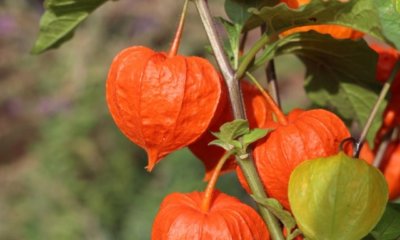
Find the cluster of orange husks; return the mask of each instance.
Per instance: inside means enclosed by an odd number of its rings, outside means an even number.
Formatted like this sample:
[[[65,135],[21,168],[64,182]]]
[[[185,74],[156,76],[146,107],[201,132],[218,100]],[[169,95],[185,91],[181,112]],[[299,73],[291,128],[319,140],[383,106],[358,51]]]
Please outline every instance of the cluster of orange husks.
[[[190,150],[204,163],[206,170],[205,180],[209,180],[213,174],[219,160],[225,152],[221,149],[207,144],[215,138],[209,131],[217,131],[223,123],[233,120],[226,87],[219,74],[207,60],[197,57],[188,57],[176,55],[176,49],[171,49],[169,54],[156,52],[146,47],[136,46],[124,50],[115,57],[110,69],[106,88],[107,102],[112,116],[119,129],[133,142],[145,149],[148,154],[148,171],[152,170],[155,164],[168,154],[178,149],[189,146]],[[241,83],[246,110],[251,128],[267,128],[271,130],[267,136],[256,144],[254,150],[255,163],[260,177],[269,196],[277,199],[286,209],[290,210],[288,199],[288,183],[290,175],[294,168],[307,159],[330,156],[338,152],[341,141],[351,136],[344,123],[334,114],[325,110],[293,110],[287,116],[272,111],[271,105],[256,88],[246,82]],[[208,197],[203,191],[184,194],[178,193],[171,194],[164,199],[154,222],[152,236],[152,240],[170,240],[243,239],[254,240],[269,239],[268,231],[262,219],[255,210],[235,198],[213,190]],[[381,168],[388,181],[392,199],[400,196],[400,133],[392,140],[386,152]],[[281,35],[286,35],[293,32],[313,30],[323,33],[328,33],[337,38],[360,38],[363,34],[349,28],[329,25],[294,28]],[[383,125],[379,136],[381,141],[385,135],[400,126],[400,108],[394,102],[400,102],[400,94],[394,94],[387,108]],[[380,54],[377,79],[381,81],[386,80],[399,54],[393,50],[375,47],[376,51]],[[221,169],[222,173],[236,170],[240,181],[246,190],[250,191],[241,171],[236,165],[234,158],[230,158]],[[367,162],[372,162],[375,151],[368,150],[367,144],[362,154]],[[289,7],[296,8],[309,1],[293,1],[285,0]],[[393,91],[400,93],[400,87],[396,87]],[[205,200],[209,202],[208,207],[204,207]]]

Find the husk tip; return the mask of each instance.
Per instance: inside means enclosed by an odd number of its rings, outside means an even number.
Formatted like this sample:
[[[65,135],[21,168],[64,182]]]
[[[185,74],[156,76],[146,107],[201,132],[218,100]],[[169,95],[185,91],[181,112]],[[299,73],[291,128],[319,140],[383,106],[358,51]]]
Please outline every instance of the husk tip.
[[[151,172],[157,163],[160,159],[158,151],[154,149],[149,149],[148,151],[147,149],[148,161],[148,165],[144,168],[149,172]]]

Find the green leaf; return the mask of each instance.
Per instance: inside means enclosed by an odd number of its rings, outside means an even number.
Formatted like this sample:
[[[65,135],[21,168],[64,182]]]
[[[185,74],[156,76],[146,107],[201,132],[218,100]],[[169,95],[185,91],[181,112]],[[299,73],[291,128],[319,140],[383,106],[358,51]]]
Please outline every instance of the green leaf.
[[[98,7],[108,0],[46,0],[44,4],[46,9],[45,13],[41,16],[39,35],[31,51],[32,53],[37,54],[41,53],[52,48],[56,48],[66,41],[72,38],[74,31],[89,15],[92,12]]]
[[[321,106],[333,106],[339,115],[346,119],[356,119],[364,127],[375,103],[378,99],[382,86],[375,80],[376,70],[377,54],[372,50],[368,46],[363,40],[359,41],[343,40],[339,45],[336,40],[325,35],[320,37],[320,41],[312,40],[318,49],[303,50],[299,55],[307,67],[307,78],[305,84],[305,89],[307,94],[314,103]],[[367,140],[370,144],[374,144],[374,139],[376,134],[379,129],[386,102],[384,101],[379,107],[377,116],[372,125],[367,136]]]
[[[377,225],[368,236],[364,239],[387,240],[396,240],[400,238],[400,204],[390,203],[389,203],[386,208],[385,212],[381,219]]]
[[[273,198],[261,198],[257,196],[253,195],[250,196],[258,203],[264,206],[274,215],[284,224],[285,228],[289,230],[293,229],[296,225],[296,222],[292,215],[288,211],[284,210],[282,206],[279,202],[279,201]]]
[[[258,8],[264,6],[270,6],[275,4],[279,1],[273,0],[225,0],[225,11],[230,19],[235,23],[242,25],[248,20],[251,15],[251,13],[247,10],[250,8]]]
[[[377,54],[372,50],[368,46],[363,40],[356,41],[348,40],[338,40],[326,35],[320,34],[312,31],[304,33],[297,33],[280,40],[275,43],[276,49],[267,49],[257,61],[256,65],[273,57],[279,55],[292,53],[297,55],[306,65],[307,69],[307,76],[305,87],[307,94],[314,103],[321,106],[329,106],[334,107],[338,114],[347,119],[354,119],[358,120],[362,127],[365,124],[374,104],[378,98],[379,92],[382,86],[375,80],[376,72]],[[367,137],[370,144],[372,144],[375,135],[380,126],[380,119],[384,110],[385,102],[380,106],[377,118],[372,125]]]
[[[233,145],[219,139],[217,139],[212,141],[207,145],[213,145],[218,146],[226,150],[227,151],[228,151],[232,150],[234,146]]]
[[[225,43],[225,48],[226,52],[234,66],[238,65],[239,48],[240,44],[241,28],[242,29],[240,25],[232,23],[225,19],[220,17],[218,19],[223,25],[226,31],[228,38],[229,47],[228,45],[227,47]]]
[[[232,140],[231,143],[236,149],[242,149],[243,148],[241,142],[237,140]]]
[[[242,153],[246,151],[247,145],[266,135],[266,130],[259,129],[255,129],[250,132],[248,121],[241,119],[237,119],[230,122],[223,124],[220,128],[220,132],[211,132],[217,139],[209,143],[209,145],[216,145],[221,147],[228,151],[234,150],[237,153],[241,152]],[[239,137],[243,137],[244,146],[242,142],[237,140]],[[245,138],[248,140],[244,140]]]
[[[249,145],[266,136],[268,132],[268,130],[266,129],[262,129],[256,128],[251,130],[250,131],[250,132],[244,135],[243,136],[243,140],[244,149],[247,149],[248,145]]]
[[[288,8],[286,4],[280,4],[274,7],[264,7],[260,10],[254,9],[251,10],[254,15],[246,22],[245,30],[253,29],[265,23],[268,27],[268,34],[276,34],[294,27],[300,26],[324,24],[336,24],[351,27],[382,40],[394,46],[400,47],[400,26],[399,22],[400,14],[394,10],[394,8],[390,1],[374,0],[361,0],[344,2],[332,0],[328,1],[324,0],[312,0],[310,3],[298,9],[294,9]]]
[[[240,136],[249,132],[249,125],[247,120],[240,119],[236,119],[236,120],[223,124],[220,128],[220,133],[217,135],[213,134],[220,139],[228,142],[235,139]]]
[[[386,38],[386,42],[400,50],[400,11],[399,0],[386,1],[378,0],[374,0],[375,5],[378,12],[378,15],[380,20],[380,24],[381,30],[383,34]]]

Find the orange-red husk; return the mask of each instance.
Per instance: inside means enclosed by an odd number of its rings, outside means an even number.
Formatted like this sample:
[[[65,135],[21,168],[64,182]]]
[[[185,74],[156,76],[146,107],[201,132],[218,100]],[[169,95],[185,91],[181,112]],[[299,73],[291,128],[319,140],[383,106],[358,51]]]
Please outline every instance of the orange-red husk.
[[[380,165],[380,169],[384,175],[388,184],[389,190],[389,199],[394,200],[400,197],[400,140],[396,140],[389,143],[382,160],[382,164]]]
[[[213,192],[213,198],[211,206],[207,212],[202,211],[201,207],[204,196],[203,192],[194,192],[186,194],[180,193],[174,193],[167,196],[162,203],[154,221],[152,231],[152,240],[220,240],[224,239],[237,240],[269,240],[269,234],[265,224],[261,218],[254,209],[234,198],[218,191]]]
[[[117,55],[111,65],[106,86],[106,95],[108,107],[115,122],[119,129],[133,142],[145,149],[148,154],[148,164],[147,168],[150,172],[156,163],[169,153],[186,146],[193,142],[206,131],[217,109],[223,90],[222,83],[216,70],[207,60],[197,57],[185,57],[180,55],[169,57],[164,53],[159,53],[142,46],[134,46],[124,50]]]
[[[389,77],[392,71],[395,64],[400,57],[400,53],[395,49],[390,47],[386,47],[376,43],[373,43],[369,45],[378,55],[378,59],[376,71],[376,79],[382,83],[386,81]],[[400,73],[398,73],[395,78],[396,79],[400,78]]]
[[[273,122],[269,122],[265,124],[264,128],[272,129],[265,139],[256,144],[254,151],[254,158],[256,167],[262,182],[269,196],[277,199],[286,209],[290,210],[288,199],[288,183],[291,172],[303,161],[319,157],[326,157],[338,153],[341,141],[349,137],[350,133],[341,119],[331,112],[320,109],[307,111],[295,110],[288,114],[288,125],[283,125]],[[244,188],[249,192],[249,188],[240,169],[241,168],[237,168],[238,178]]]

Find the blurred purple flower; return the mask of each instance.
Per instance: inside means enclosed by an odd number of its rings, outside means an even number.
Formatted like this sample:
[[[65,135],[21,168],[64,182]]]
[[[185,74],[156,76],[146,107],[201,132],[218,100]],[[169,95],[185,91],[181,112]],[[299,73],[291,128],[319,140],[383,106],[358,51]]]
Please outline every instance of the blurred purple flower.
[[[48,116],[51,116],[59,112],[66,111],[70,106],[70,102],[66,101],[66,100],[51,98],[42,98],[39,102],[37,108],[40,114]]]
[[[17,25],[14,18],[12,16],[2,15],[4,16],[0,16],[0,37],[5,37],[10,35],[16,32]]]
[[[4,101],[1,106],[2,112],[11,117],[15,117],[20,115],[23,109],[23,105],[21,101],[18,99],[7,99],[9,100]]]

